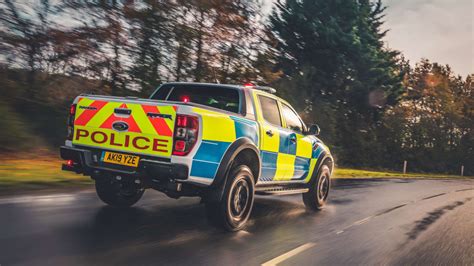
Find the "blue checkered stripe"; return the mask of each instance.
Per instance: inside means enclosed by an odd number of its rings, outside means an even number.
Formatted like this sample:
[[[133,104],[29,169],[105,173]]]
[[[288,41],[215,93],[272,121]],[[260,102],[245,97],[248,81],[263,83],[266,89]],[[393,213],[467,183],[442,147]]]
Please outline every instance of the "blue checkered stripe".
[[[262,161],[262,171],[259,180],[264,182],[267,181],[272,181],[274,180],[278,165],[277,164],[278,156],[281,154],[287,154],[295,156],[293,167],[293,175],[290,180],[304,180],[307,176],[310,171],[309,167],[311,163],[311,159],[317,159],[324,149],[319,145],[312,152],[311,158],[308,158],[297,156],[296,155],[297,144],[291,144],[290,146],[289,136],[291,133],[284,131],[280,131],[280,145],[278,153],[275,152],[263,151],[260,152]]]
[[[194,156],[190,175],[192,176],[204,178],[214,179],[223,156],[228,148],[233,143],[227,142],[208,140],[202,140],[202,142],[195,156]],[[232,116],[229,117],[234,121],[235,127],[235,133],[236,139],[243,137],[250,138],[258,148],[259,141],[258,132],[258,127],[256,122],[248,119]]]

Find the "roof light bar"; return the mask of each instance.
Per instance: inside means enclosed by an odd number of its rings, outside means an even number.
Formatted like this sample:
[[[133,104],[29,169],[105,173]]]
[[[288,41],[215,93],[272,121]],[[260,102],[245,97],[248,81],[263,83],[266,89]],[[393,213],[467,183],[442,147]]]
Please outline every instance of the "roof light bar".
[[[276,92],[276,89],[272,88],[273,87],[263,86],[259,86],[252,83],[245,83],[243,86],[246,88],[251,88],[267,92],[273,94],[277,93]]]
[[[274,94],[276,93],[276,89],[272,88],[273,87],[263,86],[256,86],[256,89],[264,91],[269,93]]]

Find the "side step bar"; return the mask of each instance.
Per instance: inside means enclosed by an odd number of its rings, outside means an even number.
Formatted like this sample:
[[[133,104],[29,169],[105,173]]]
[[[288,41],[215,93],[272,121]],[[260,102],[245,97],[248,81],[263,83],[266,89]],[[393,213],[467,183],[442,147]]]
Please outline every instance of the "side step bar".
[[[256,188],[256,192],[254,192],[258,195],[281,195],[300,194],[305,193],[309,191],[309,189],[307,188],[294,188],[274,187],[266,187],[264,188]]]

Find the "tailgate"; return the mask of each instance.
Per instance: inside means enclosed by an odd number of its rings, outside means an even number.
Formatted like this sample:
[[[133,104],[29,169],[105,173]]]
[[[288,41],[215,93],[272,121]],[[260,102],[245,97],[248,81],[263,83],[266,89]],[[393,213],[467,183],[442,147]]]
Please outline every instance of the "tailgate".
[[[136,153],[169,158],[171,155],[173,138],[174,122],[176,115],[176,106],[166,104],[135,101],[119,98],[112,100],[90,97],[79,98],[77,103],[74,124],[74,129],[73,144],[126,152],[132,153]]]

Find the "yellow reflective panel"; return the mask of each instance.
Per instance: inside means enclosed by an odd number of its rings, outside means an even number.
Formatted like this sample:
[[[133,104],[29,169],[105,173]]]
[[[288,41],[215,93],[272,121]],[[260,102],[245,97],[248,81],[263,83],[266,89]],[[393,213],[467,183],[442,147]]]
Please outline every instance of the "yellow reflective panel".
[[[280,138],[279,129],[266,123],[263,123],[262,127],[261,137],[262,135],[262,141],[261,150],[279,153]],[[269,136],[266,132],[270,130],[273,134],[273,136]]]
[[[171,114],[173,118],[174,117],[176,116],[176,111],[174,107],[172,106],[157,106],[159,113],[164,114]],[[169,128],[172,129],[174,128],[175,121],[170,119],[164,119]]]
[[[119,102],[109,102],[99,110],[89,121],[86,125],[88,126],[86,127],[92,127],[99,128],[113,113],[114,115],[114,109],[119,107],[123,104]]]
[[[263,121],[263,115],[262,115],[260,103],[258,99],[258,94],[254,91],[252,91],[252,95],[255,106],[255,111],[257,120],[259,121]]]
[[[132,111],[131,115],[135,121],[142,132],[142,134],[157,134],[151,122],[148,118],[145,112],[140,104],[127,104],[127,108],[131,110]],[[166,120],[164,121],[168,120],[170,119],[164,119]]]
[[[272,179],[276,181],[287,180],[291,180],[294,174],[294,167],[296,156],[294,155],[286,154],[282,153],[278,153],[277,162],[277,167],[274,179]]]
[[[78,107],[82,106],[86,107],[93,103],[95,101],[87,98],[80,98],[76,106],[76,111],[75,116],[76,118],[80,116],[86,109],[80,108]]]
[[[206,110],[198,108],[193,108],[193,111],[202,115],[202,136],[203,140],[208,140],[226,142],[234,142],[236,138],[235,127],[235,123],[228,115],[224,115],[220,113]]]
[[[157,136],[145,135],[141,133],[131,132],[120,132],[110,129],[103,129],[80,126],[76,126],[74,135],[73,144],[78,145],[82,145],[101,148],[118,151],[168,157],[171,155],[172,147],[172,137],[166,136]]]
[[[298,134],[296,134],[297,138],[297,144],[296,155],[300,157],[307,158],[311,158],[312,156],[312,143],[310,137],[305,136]]]
[[[306,178],[305,178],[304,182],[307,183],[310,181],[315,169],[316,164],[318,159],[317,158],[315,159],[311,159],[310,161],[309,172]]]

